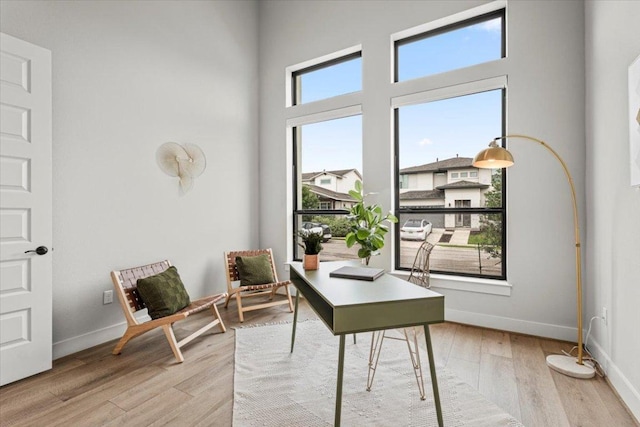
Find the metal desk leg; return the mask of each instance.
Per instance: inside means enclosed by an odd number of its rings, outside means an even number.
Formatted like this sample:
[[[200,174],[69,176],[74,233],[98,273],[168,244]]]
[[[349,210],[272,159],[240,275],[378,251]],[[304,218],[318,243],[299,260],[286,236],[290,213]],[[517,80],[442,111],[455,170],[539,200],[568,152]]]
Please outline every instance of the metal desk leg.
[[[297,321],[298,312],[299,298],[299,290],[296,290],[295,306],[294,313],[293,325],[292,329],[291,348],[290,352],[292,353],[294,348],[295,337]]]
[[[343,380],[344,356],[345,350],[345,336],[343,333],[340,337],[339,353],[338,370],[337,382],[336,403],[335,414],[334,427],[340,427],[341,411],[342,390]]]
[[[424,328],[429,364],[433,390],[434,398],[436,409],[437,418],[439,427],[443,427],[444,426],[440,401],[438,386],[437,382],[435,365],[432,348],[430,333],[428,324],[424,324]]]

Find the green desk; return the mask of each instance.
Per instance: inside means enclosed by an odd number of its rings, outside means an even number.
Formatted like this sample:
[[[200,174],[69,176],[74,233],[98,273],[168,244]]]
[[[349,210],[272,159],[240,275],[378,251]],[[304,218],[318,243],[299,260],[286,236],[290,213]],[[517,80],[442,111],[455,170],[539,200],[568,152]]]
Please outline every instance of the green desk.
[[[335,417],[335,426],[340,426],[345,342],[345,334],[423,325],[424,329],[438,423],[442,427],[443,423],[431,341],[428,324],[444,322],[444,296],[395,277],[389,274],[385,274],[374,281],[356,280],[330,277],[329,273],[343,266],[361,266],[358,261],[322,262],[318,270],[305,271],[301,262],[290,262],[290,279],[298,291],[296,295],[291,347],[293,353],[298,312],[299,295],[303,294],[312,308],[333,334],[340,336]]]

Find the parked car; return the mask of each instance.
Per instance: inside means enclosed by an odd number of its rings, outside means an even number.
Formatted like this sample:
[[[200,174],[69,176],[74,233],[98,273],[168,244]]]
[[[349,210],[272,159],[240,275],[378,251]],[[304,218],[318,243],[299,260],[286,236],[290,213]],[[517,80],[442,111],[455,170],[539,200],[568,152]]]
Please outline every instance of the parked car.
[[[424,219],[408,219],[400,229],[400,236],[402,240],[426,240],[427,236],[431,233],[432,229],[432,224],[428,221]]]
[[[312,222],[302,222],[301,232],[306,233],[321,233],[323,237],[323,242],[327,242],[332,238],[331,231],[329,225]]]

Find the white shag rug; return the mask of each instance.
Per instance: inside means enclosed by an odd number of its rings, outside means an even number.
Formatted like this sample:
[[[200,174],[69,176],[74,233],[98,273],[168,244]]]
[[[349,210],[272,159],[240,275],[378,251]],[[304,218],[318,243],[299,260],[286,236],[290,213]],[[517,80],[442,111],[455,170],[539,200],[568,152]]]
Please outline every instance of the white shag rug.
[[[297,323],[295,350],[290,354],[290,343],[292,328],[290,323],[236,329],[233,423],[235,427],[254,426],[331,426],[334,420],[338,357],[339,337],[332,335],[322,322],[314,320]],[[371,333],[361,333],[354,345],[351,334],[346,338],[341,425],[346,426],[437,426],[437,422],[426,352],[422,349],[421,354],[427,400],[421,401],[405,341],[387,339],[384,342],[372,390],[366,391],[368,357],[371,337]],[[439,369],[437,374],[444,424],[448,427],[460,426],[489,427],[499,426],[522,427],[521,423],[484,397],[480,393],[445,370]]]

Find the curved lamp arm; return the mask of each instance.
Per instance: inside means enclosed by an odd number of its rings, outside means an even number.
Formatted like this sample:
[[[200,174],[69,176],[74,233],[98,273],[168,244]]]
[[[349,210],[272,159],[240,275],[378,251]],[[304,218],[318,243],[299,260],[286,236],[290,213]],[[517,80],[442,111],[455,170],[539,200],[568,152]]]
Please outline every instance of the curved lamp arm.
[[[582,289],[581,266],[581,249],[579,225],[577,203],[574,182],[566,164],[556,151],[543,141],[539,139],[525,135],[517,134],[512,134],[495,138],[491,143],[489,148],[484,150],[477,155],[474,160],[474,166],[482,168],[508,167],[513,164],[513,159],[510,153],[502,147],[498,146],[497,141],[510,138],[517,138],[526,139],[537,143],[545,148],[558,160],[562,167],[569,183],[572,200],[574,222],[576,278],[577,308],[578,346],[577,364],[583,365],[582,315]],[[501,161],[492,165],[495,157],[499,158]]]

